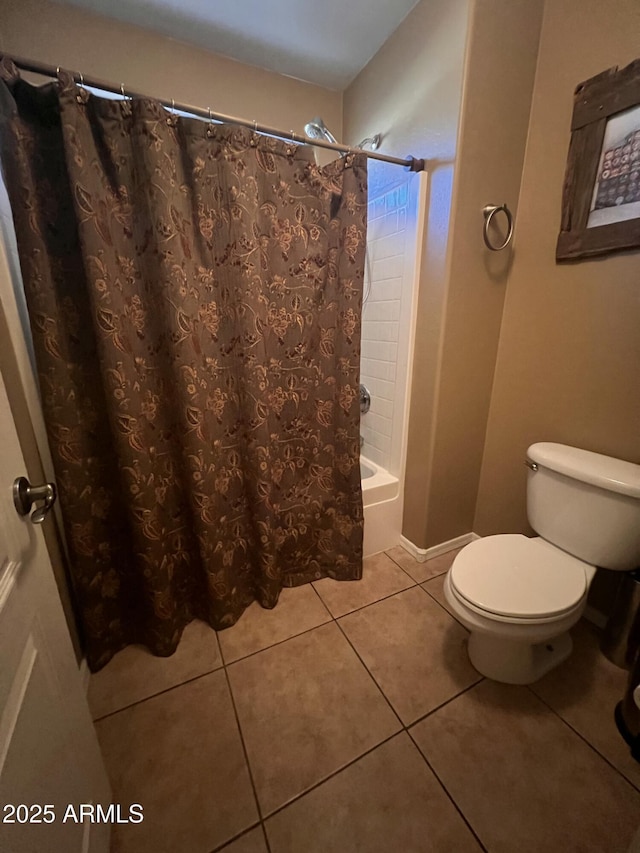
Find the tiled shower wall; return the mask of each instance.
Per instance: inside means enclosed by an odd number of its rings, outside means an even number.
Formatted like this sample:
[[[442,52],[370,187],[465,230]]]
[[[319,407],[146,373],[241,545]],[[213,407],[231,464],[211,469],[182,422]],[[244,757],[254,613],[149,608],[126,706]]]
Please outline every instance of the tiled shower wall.
[[[399,345],[409,334],[403,315],[403,300],[410,299],[412,263],[405,255],[407,251],[413,251],[413,243],[407,230],[409,223],[415,223],[409,211],[410,199],[409,186],[406,180],[401,183],[383,190],[369,199],[368,212],[368,262],[365,275],[365,302],[363,310],[362,335],[361,380],[371,392],[371,407],[369,413],[361,417],[361,434],[364,438],[363,454],[377,464],[397,475],[399,462],[398,454],[393,452],[399,438],[397,411],[399,391],[405,377],[398,377]]]

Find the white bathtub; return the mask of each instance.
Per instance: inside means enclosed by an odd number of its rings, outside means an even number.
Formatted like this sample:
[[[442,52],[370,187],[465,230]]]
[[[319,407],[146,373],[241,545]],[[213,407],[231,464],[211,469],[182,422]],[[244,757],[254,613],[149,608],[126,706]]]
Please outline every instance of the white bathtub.
[[[402,496],[398,478],[361,455],[360,462],[364,512],[364,542],[363,551],[365,557],[394,547],[400,543],[402,516]]]

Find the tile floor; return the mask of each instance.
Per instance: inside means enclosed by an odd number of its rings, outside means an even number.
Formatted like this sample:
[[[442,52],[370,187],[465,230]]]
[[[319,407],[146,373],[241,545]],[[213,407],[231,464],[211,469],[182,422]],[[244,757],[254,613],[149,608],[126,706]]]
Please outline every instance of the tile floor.
[[[272,612],[253,604],[236,626],[218,634],[198,621],[187,627],[176,655],[162,660],[139,648],[127,648],[90,681],[89,698],[117,803],[143,803],[144,823],[114,827],[113,853],[356,853],[471,853],[484,850],[490,853],[624,853],[640,823],[640,765],[632,760],[613,723],[613,708],[623,692],[627,675],[600,655],[596,630],[582,622],[573,630],[575,649],[572,658],[530,688],[501,685],[481,678],[467,661],[465,629],[448,612],[441,585],[456,551],[420,564],[399,547],[365,560],[364,579],[349,584],[326,580],[284,592]]]

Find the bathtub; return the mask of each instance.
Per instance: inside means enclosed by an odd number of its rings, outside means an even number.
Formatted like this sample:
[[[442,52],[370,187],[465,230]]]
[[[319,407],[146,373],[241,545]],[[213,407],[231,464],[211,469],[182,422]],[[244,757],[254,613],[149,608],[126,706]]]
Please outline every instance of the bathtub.
[[[367,458],[360,456],[360,464],[364,513],[364,539],[363,552],[365,557],[394,547],[400,543],[402,516],[402,497],[399,479]]]

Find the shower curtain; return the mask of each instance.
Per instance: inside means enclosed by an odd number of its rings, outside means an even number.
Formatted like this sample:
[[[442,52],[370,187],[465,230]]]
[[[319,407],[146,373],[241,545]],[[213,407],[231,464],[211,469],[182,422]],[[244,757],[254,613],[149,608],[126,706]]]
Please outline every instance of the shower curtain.
[[[308,148],[255,134],[243,128],[178,117],[153,100],[110,100],[91,95],[63,71],[55,82],[36,88],[21,79],[11,61],[0,62],[0,129],[2,167],[12,206],[44,408],[89,664],[95,672],[126,644],[143,642],[155,655],[171,655],[187,622],[199,617],[218,629],[234,624],[252,600],[273,608],[282,589],[326,576],[345,581],[361,577],[363,516],[359,468],[359,338],[366,224],[366,158],[350,156],[318,169]]]

